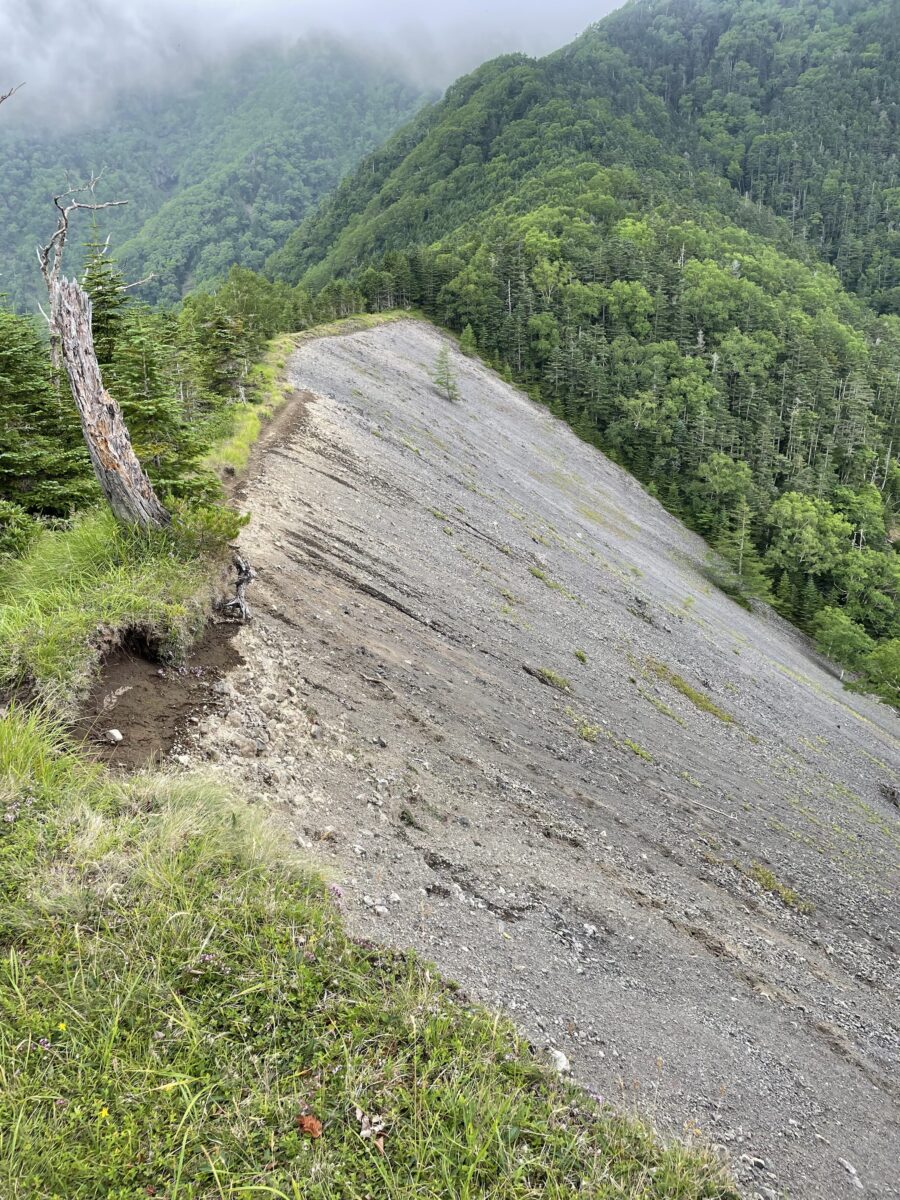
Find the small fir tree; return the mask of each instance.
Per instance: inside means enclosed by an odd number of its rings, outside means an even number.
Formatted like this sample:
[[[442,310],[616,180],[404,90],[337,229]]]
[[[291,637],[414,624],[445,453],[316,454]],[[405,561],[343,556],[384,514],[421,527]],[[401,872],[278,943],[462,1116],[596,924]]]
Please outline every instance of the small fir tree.
[[[167,348],[163,339],[165,327],[159,316],[143,305],[130,306],[121,328],[113,361],[108,372],[110,390],[119,402],[127,422],[135,450],[154,484],[167,496],[201,495],[208,490],[208,479],[197,475],[197,460],[206,448],[201,425],[185,420],[177,389],[166,375]]]
[[[92,332],[97,359],[102,369],[109,367],[113,360],[124,317],[124,310],[128,303],[128,295],[124,288],[124,279],[114,260],[109,257],[107,243],[101,242],[95,228],[93,240],[86,244],[87,257],[82,285],[90,297],[92,306]]]
[[[435,365],[433,377],[434,382],[439,391],[451,402],[459,401],[459,391],[456,374],[450,359],[449,348],[445,343],[438,353]]]
[[[52,384],[47,349],[32,321],[0,310],[0,402],[3,418],[0,428],[0,500],[11,502],[29,511],[49,515],[66,515],[94,492],[88,458],[84,448],[77,414],[66,388],[60,396]]]
[[[459,344],[461,352],[470,357],[474,356],[477,351],[477,343],[472,325],[470,323],[465,326],[461,335]]]

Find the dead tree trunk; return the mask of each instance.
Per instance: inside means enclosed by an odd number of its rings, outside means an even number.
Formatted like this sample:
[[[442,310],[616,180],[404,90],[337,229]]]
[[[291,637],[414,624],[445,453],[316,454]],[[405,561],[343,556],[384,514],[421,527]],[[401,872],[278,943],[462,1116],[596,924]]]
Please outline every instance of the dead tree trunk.
[[[50,311],[48,319],[54,367],[61,360],[66,370],[95,475],[117,519],[123,523],[148,528],[161,528],[171,521],[170,515],[158,498],[132,447],[130,436],[118,404],[105,389],[93,342],[91,300],[80,285],[61,276],[61,263],[67,237],[70,213],[79,209],[96,210],[120,205],[125,202],[86,203],[73,198],[80,192],[89,191],[93,196],[98,177],[92,177],[88,183],[53,199],[58,215],[57,228],[47,245],[37,250],[41,271],[48,290]]]
[[[170,515],[159,500],[133,449],[128,431],[118,404],[105,389],[93,344],[90,299],[77,282],[62,278],[52,281],[49,306],[55,318],[61,353],[94,471],[106,498],[119,522],[157,529],[169,523]]]

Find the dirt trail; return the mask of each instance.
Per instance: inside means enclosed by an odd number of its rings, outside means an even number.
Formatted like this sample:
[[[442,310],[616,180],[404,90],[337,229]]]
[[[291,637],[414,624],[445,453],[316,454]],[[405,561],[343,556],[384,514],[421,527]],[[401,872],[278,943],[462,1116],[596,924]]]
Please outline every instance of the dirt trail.
[[[282,811],[296,839],[342,888],[350,925],[359,933],[423,952],[474,996],[508,1011],[537,1043],[562,1048],[579,1079],[607,1097],[648,1110],[662,1127],[694,1130],[727,1148],[750,1195],[831,1199],[860,1192],[885,1200],[900,1195],[900,1008],[897,995],[899,813],[887,793],[900,782],[896,717],[880,704],[850,694],[782,623],[748,614],[708,584],[701,573],[706,550],[625,474],[489,371],[455,354],[462,403],[446,404],[428,382],[441,337],[412,321],[304,344],[291,362],[295,386],[311,394],[301,423],[265,453],[245,494],[254,519],[241,540],[259,572],[254,622],[233,641],[244,662],[216,684],[175,757],[185,765],[215,761],[264,803]],[[719,715],[698,707],[678,687],[683,680],[719,708]]]

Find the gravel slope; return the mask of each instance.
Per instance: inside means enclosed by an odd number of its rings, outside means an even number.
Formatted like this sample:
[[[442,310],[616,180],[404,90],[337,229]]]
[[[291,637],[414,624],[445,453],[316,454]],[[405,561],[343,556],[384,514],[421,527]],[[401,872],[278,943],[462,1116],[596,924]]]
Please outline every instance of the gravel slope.
[[[241,540],[258,571],[254,620],[234,641],[245,662],[216,686],[216,700],[181,750],[180,761],[215,760],[286,817],[294,836],[342,887],[350,924],[361,934],[422,951],[474,996],[505,1009],[541,1044],[563,1050],[579,1079],[604,1095],[648,1111],[662,1127],[699,1134],[727,1149],[750,1195],[900,1197],[897,957],[899,812],[887,792],[899,784],[898,720],[886,707],[849,693],[781,621],[748,614],[708,584],[700,572],[707,550],[624,473],[492,373],[454,353],[463,400],[451,406],[428,380],[442,337],[425,324],[410,321],[302,345],[290,367],[307,406],[299,425],[265,455],[245,497],[254,519]],[[682,679],[732,720],[698,708],[676,685]],[[793,906],[757,880],[794,889]],[[538,676],[544,669],[569,681],[562,691]]]

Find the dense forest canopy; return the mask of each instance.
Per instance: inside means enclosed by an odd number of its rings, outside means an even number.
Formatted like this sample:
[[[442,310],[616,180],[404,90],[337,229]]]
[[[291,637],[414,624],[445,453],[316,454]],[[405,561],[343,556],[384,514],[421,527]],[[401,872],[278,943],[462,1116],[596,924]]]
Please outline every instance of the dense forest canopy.
[[[895,546],[900,487],[900,292],[900,241],[896,196],[900,79],[896,3],[760,0],[636,0],[545,60],[503,57],[464,78],[349,177],[268,262],[274,277],[302,284],[346,307],[415,304],[449,326],[648,484],[667,506],[702,532],[731,561],[744,589],[774,599],[780,610],[855,664],[867,656],[874,676],[896,680],[900,648],[900,563]]]
[[[234,263],[259,268],[302,218],[360,158],[412,115],[423,102],[423,91],[386,63],[373,61],[335,41],[307,39],[286,52],[254,50],[209,70],[183,87],[161,93],[124,95],[112,121],[106,111],[91,125],[54,131],[29,123],[27,88],[5,109],[0,127],[0,289],[16,308],[33,308],[40,287],[33,248],[52,222],[50,198],[71,180],[80,181],[102,170],[102,196],[128,199],[127,206],[108,215],[103,228],[111,233],[121,267],[130,280],[154,275],[140,294],[147,302],[176,302],[190,289],[222,278]]]
[[[785,218],[787,237],[797,253],[801,242],[836,265],[845,287],[862,295],[880,312],[900,312],[900,23],[893,0],[827,2],[803,0],[638,0],[610,15],[567,48],[536,62],[519,55],[493,61],[451,87],[441,105],[426,112],[375,155],[366,169],[323,206],[318,218],[273,259],[273,270],[295,276],[333,250],[340,270],[348,253],[380,248],[377,223],[366,222],[373,241],[333,246],[345,217],[372,202],[371,218],[388,203],[402,203],[410,235],[425,241],[453,229],[465,216],[465,184],[488,187],[479,200],[497,198],[529,172],[573,159],[659,171],[662,189],[693,192],[698,168],[725,181],[741,199]],[[405,190],[414,177],[430,202],[413,205]],[[767,236],[774,232],[761,211],[756,217]]]

